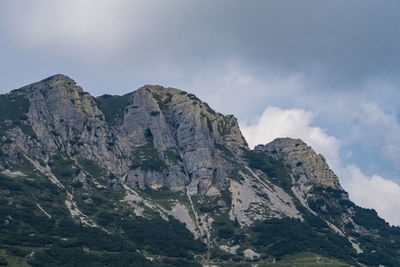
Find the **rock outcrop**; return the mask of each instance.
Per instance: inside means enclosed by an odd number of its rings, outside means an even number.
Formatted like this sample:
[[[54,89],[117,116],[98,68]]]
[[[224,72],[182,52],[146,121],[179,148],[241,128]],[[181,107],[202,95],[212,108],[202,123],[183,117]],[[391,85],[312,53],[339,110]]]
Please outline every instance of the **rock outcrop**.
[[[273,141],[265,145],[259,145],[255,147],[255,151],[261,151],[266,153],[276,159],[282,160],[289,169],[296,181],[295,182],[306,185],[311,185],[315,184],[330,187],[336,189],[342,189],[339,183],[339,180],[335,173],[330,169],[325,159],[321,154],[317,154],[312,148],[299,139],[283,138],[278,138]]]
[[[191,194],[215,194],[230,187],[225,178],[232,169],[231,160],[248,149],[247,144],[240,131],[236,118],[217,113],[194,95],[176,89],[147,85],[130,94],[126,106],[122,108],[119,102],[112,104],[112,98],[101,98],[97,100],[84,91],[71,79],[62,75],[56,75],[39,82],[22,88],[11,93],[26,98],[29,102],[26,125],[31,128],[35,138],[20,133],[17,126],[13,135],[10,130],[10,137],[19,141],[5,150],[11,155],[17,153],[16,145],[30,156],[47,161],[50,154],[63,152],[74,158],[81,157],[95,161],[115,175],[126,177],[126,183],[133,187],[159,189],[164,187],[176,191],[189,187]],[[114,123],[106,118],[114,115],[113,110],[122,110],[121,123]],[[227,161],[227,154],[234,157]],[[14,160],[18,157],[14,155]]]
[[[182,190],[186,185],[190,187],[192,193],[212,194],[228,187],[225,177],[232,168],[224,158],[223,153],[239,154],[244,149],[248,149],[246,142],[241,134],[237,121],[233,116],[224,116],[215,112],[206,104],[193,95],[176,89],[147,85],[134,92],[126,109],[123,123],[121,127],[117,129],[120,139],[125,139],[125,142],[130,144],[131,151],[151,145],[151,149],[155,149],[168,166],[168,171],[162,171],[158,179],[151,181],[151,177],[156,177],[155,171],[145,172],[137,169],[130,171],[127,178],[128,183],[132,185],[137,184],[142,188],[146,186],[153,188],[160,188],[164,186],[173,190]]]

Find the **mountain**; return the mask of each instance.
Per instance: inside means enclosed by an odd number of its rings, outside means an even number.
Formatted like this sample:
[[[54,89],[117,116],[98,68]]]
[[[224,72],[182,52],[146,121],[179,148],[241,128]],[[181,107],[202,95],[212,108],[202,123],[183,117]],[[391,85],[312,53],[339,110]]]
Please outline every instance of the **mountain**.
[[[361,208],[354,204],[340,185],[338,177],[330,170],[325,158],[299,139],[279,138],[268,144],[249,149],[235,117],[218,113],[194,95],[177,89],[148,85],[124,96],[106,95],[94,98],[65,75],[56,75],[0,96],[0,265],[21,266],[247,266],[254,264],[261,266],[277,265],[321,266],[400,266],[400,228],[391,226],[378,216],[374,210]]]

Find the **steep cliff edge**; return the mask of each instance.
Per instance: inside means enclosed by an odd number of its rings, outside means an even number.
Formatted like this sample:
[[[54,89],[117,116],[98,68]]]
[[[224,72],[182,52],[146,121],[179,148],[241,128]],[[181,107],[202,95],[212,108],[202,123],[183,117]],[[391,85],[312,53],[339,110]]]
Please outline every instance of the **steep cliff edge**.
[[[249,149],[235,117],[218,113],[192,94],[177,89],[151,85],[146,85],[131,93],[121,96],[105,95],[95,98],[85,92],[71,79],[63,75],[56,75],[0,96],[0,225],[0,260],[18,261],[36,266],[68,265],[80,264],[134,266],[168,266],[206,264],[244,264],[250,261],[267,265],[279,261],[294,264],[307,253],[307,257],[323,259],[339,266],[364,264],[394,266],[400,265],[400,228],[391,227],[372,210],[363,209],[352,203],[324,158],[299,139],[279,138],[268,144]]]

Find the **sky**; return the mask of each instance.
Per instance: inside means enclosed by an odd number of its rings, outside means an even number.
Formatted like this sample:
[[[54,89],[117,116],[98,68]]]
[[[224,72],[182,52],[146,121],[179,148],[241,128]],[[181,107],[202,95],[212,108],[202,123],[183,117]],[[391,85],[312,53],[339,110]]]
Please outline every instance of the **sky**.
[[[400,97],[400,34],[400,5],[400,1],[340,0],[319,1],[315,0],[287,1],[167,0],[112,0],[77,0],[63,1],[41,0],[1,0],[0,5],[0,94],[43,79],[57,73],[68,75],[94,96],[105,94],[124,94],[147,84],[158,84],[192,92],[219,112],[236,115],[243,133],[251,146],[267,143],[278,137],[301,138],[319,153],[323,154],[354,202],[363,207],[373,208],[391,224],[400,225]]]

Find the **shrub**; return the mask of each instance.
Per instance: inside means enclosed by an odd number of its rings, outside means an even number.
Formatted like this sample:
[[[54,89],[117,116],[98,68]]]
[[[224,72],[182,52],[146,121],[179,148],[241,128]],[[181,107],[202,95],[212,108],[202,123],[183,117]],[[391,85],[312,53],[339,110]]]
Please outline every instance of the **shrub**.
[[[228,239],[232,237],[233,237],[234,233],[235,232],[231,229],[227,228],[222,228],[218,230],[218,236],[221,238]]]
[[[80,170],[75,167],[74,165],[74,161],[69,158],[68,156],[59,154],[55,154],[57,155],[52,156],[48,164],[51,168],[53,173],[60,179],[65,180],[72,180],[73,177],[78,174]]]
[[[99,166],[95,161],[83,158],[79,158],[78,160],[80,165],[92,176],[96,178],[104,176],[106,173],[105,169]]]
[[[269,156],[261,152],[253,151],[246,151],[245,156],[248,162],[250,167],[253,168],[258,169],[264,172],[270,179],[274,183],[282,188],[288,193],[292,195],[291,187],[292,183],[291,178],[286,169],[283,162],[280,160],[276,160]]]
[[[96,100],[98,104],[100,109],[103,113],[105,117],[106,122],[110,125],[119,125],[122,123],[125,109],[128,106],[130,98],[132,95],[132,93],[129,93],[122,96],[118,96],[104,95],[96,98]]]
[[[160,157],[158,152],[154,147],[153,143],[148,143],[148,144],[138,147],[135,148],[131,153],[131,163],[132,161],[131,167],[132,169],[139,168],[142,170],[147,171],[151,170],[160,172],[167,167],[165,163]]]
[[[11,94],[6,94],[0,95],[0,121],[8,120],[15,121],[19,120],[20,119],[25,119],[25,115],[29,110],[29,101],[23,96],[10,93]]]

